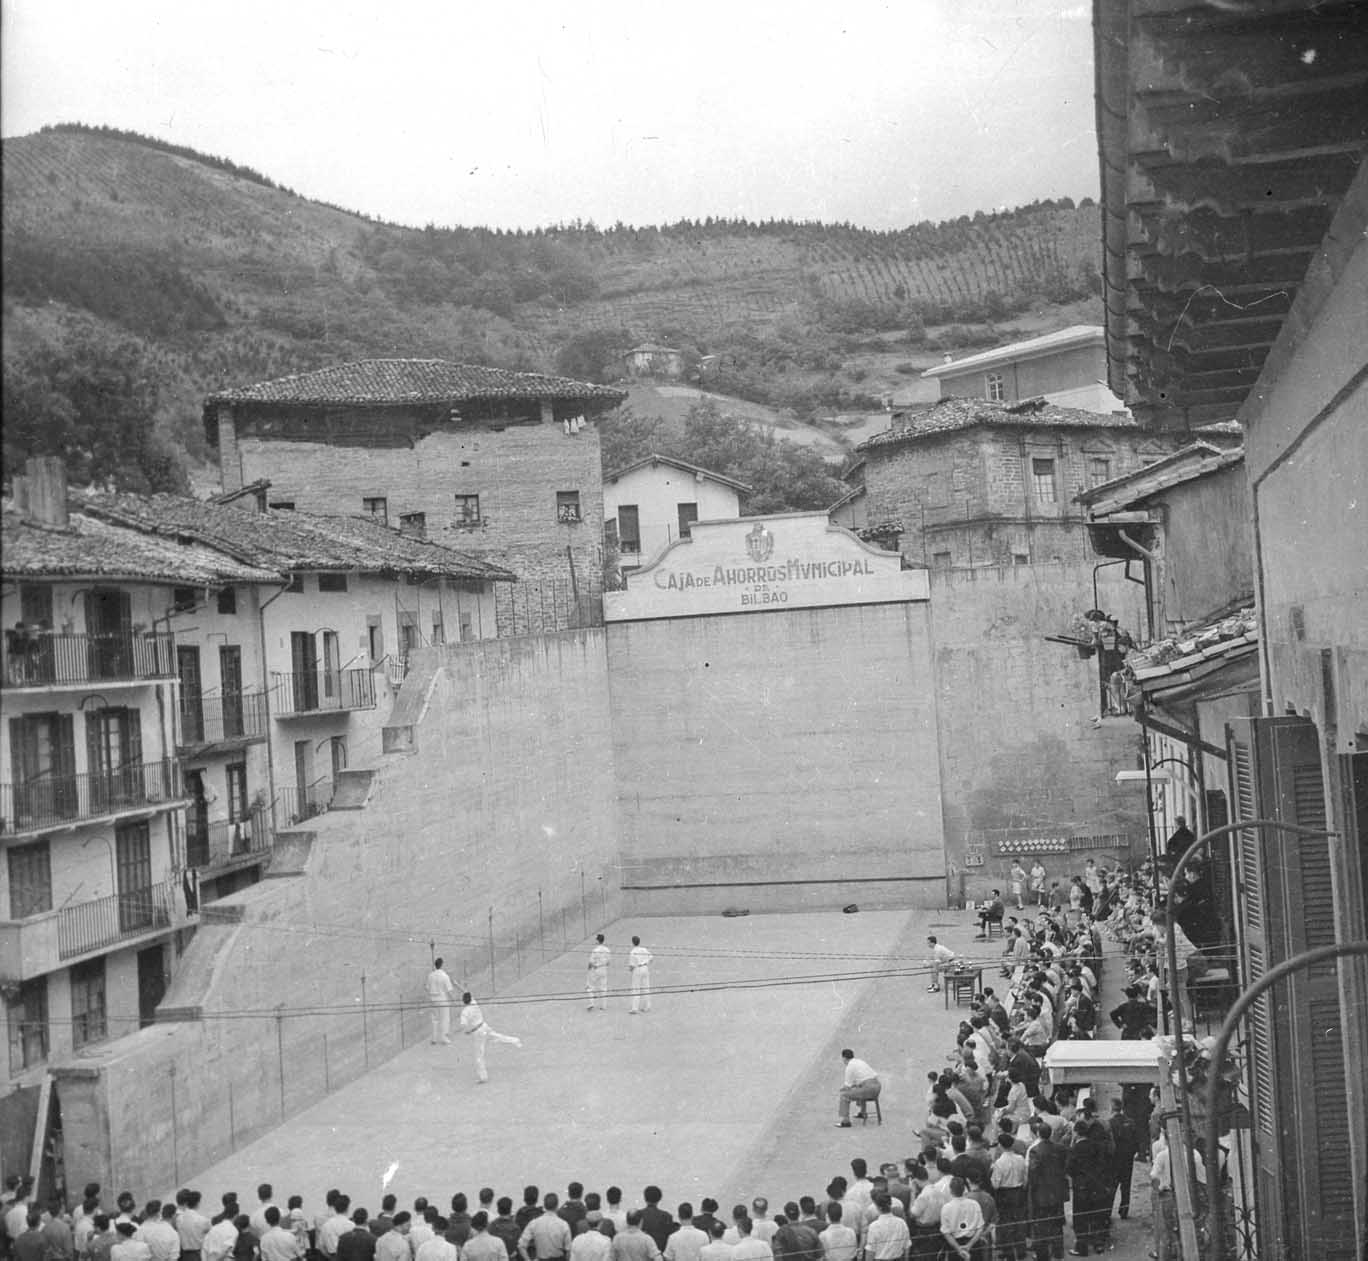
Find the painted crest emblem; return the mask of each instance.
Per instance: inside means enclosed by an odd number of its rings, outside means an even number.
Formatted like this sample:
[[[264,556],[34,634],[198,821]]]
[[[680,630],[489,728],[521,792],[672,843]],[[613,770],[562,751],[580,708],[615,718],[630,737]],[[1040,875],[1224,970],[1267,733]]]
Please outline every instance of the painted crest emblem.
[[[771,555],[774,548],[774,535],[758,521],[746,536],[746,546],[750,558],[757,563],[764,563]]]

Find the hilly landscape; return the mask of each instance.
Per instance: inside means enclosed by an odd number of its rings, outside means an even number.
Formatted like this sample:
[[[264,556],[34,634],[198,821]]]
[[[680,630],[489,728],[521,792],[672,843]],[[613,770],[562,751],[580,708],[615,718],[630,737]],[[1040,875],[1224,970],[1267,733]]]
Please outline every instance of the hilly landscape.
[[[834,461],[875,427],[887,406],[926,396],[919,372],[944,357],[1074,323],[1100,321],[1098,207],[1067,199],[882,233],[839,224],[705,220],[654,226],[572,224],[521,233],[459,226],[404,227],[310,201],[233,162],[102,128],[70,124],[3,142],[5,476],[30,452],[60,450],[75,481],[110,480],[129,487],[204,485],[213,477],[199,424],[200,402],[208,391],[370,356],[435,357],[606,380],[620,376],[620,352],[644,340],[683,350],[687,380],[635,387],[623,422],[605,437],[605,463],[649,439],[670,447],[682,441],[690,410],[705,407],[704,427],[730,418],[752,435],[798,443],[812,460]]]

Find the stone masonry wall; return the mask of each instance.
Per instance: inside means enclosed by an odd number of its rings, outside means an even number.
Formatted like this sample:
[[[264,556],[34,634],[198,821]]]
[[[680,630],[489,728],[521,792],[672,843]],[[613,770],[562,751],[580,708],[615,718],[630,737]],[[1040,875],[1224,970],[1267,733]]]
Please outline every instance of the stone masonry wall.
[[[519,575],[520,584],[499,586],[497,595],[501,635],[564,629],[591,620],[577,612],[577,596],[587,607],[602,596],[603,502],[599,436],[592,423],[568,436],[559,423],[547,420],[497,429],[484,425],[419,426],[412,440],[371,445],[331,443],[275,434],[251,421],[241,426],[235,440],[245,482],[270,478],[269,502],[293,502],[299,511],[362,513],[364,498],[385,497],[391,526],[405,513],[424,512],[429,540],[505,565]],[[557,492],[579,492],[580,520],[569,524],[558,519]],[[456,495],[479,495],[479,525],[462,523],[456,513]],[[377,434],[402,426],[402,417],[375,416]]]
[[[1136,766],[1137,728],[1131,718],[1096,721],[1099,710],[1098,659],[1081,660],[1070,646],[1046,642],[1043,637],[1063,629],[1072,614],[1093,605],[1093,566],[1056,564],[935,572],[932,576],[932,618],[947,860],[962,871],[975,848],[984,850],[985,866],[967,868],[967,895],[980,898],[993,887],[1004,888],[1010,859],[995,852],[1001,840],[1009,837],[1127,835],[1132,839],[1131,853],[1116,845],[1102,847],[1101,858],[1143,857],[1147,834],[1142,790],[1114,781],[1115,771]],[[1098,574],[1100,604],[1133,633],[1144,624],[1142,588],[1116,578],[1116,568]],[[1086,853],[1045,855],[1051,878],[1081,868]]]
[[[309,822],[315,836],[297,873],[267,880],[213,904],[185,954],[158,1024],[106,1045],[76,1068],[58,1070],[69,1182],[168,1189],[426,1034],[423,984],[435,948],[453,977],[486,999],[539,962],[542,948],[558,952],[619,913],[604,634],[597,629],[529,639],[498,639],[420,652],[397,702],[386,746],[405,750],[379,759],[365,808],[332,811]]]

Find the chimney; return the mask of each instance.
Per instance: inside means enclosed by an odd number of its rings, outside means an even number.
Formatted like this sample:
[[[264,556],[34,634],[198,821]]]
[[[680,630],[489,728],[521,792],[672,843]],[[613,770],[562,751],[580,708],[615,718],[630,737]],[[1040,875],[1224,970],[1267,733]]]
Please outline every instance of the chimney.
[[[67,483],[64,465],[59,457],[29,457],[25,470],[28,506],[27,517],[31,522],[56,528],[65,528],[68,523],[67,496]]]

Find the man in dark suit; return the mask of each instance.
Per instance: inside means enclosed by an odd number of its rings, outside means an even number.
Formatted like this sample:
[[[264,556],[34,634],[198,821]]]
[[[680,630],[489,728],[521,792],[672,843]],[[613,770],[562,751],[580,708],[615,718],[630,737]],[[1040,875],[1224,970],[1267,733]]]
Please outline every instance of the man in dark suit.
[[[659,1206],[663,1194],[660,1188],[653,1185],[645,1188],[642,1195],[646,1205],[642,1211],[640,1227],[655,1243],[657,1248],[663,1253],[670,1235],[678,1228],[673,1217]]]
[[[1068,1198],[1068,1181],[1066,1167],[1066,1152],[1052,1141],[1050,1124],[1038,1118],[1031,1126],[1037,1140],[1027,1152],[1027,1197],[1028,1229],[1036,1261],[1048,1261],[1064,1256],[1065,1204]]]

